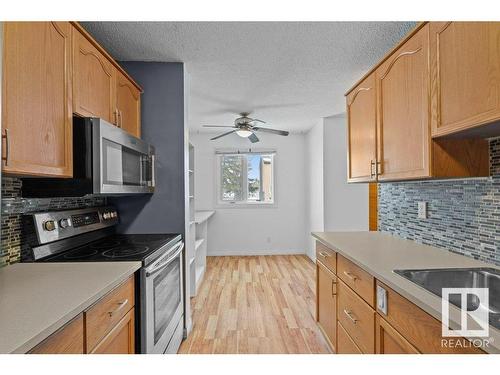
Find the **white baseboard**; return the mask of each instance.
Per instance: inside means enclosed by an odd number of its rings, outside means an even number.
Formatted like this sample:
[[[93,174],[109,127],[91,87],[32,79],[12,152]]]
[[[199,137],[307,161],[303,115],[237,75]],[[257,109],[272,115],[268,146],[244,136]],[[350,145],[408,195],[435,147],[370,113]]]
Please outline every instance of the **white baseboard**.
[[[210,250],[207,252],[207,256],[251,256],[262,255],[260,256],[267,255],[304,255],[307,253],[303,250],[276,249],[271,250],[268,249],[264,250],[252,250],[244,251],[238,250],[240,251],[228,250]]]

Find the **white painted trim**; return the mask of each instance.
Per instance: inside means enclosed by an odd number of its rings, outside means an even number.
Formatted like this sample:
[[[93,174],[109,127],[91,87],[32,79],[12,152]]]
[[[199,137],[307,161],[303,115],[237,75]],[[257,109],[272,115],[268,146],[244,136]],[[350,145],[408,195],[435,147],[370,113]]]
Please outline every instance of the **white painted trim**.
[[[251,256],[284,255],[306,255],[305,250],[294,250],[284,249],[270,250],[266,249],[264,250],[259,250],[237,251],[211,250],[207,256]]]

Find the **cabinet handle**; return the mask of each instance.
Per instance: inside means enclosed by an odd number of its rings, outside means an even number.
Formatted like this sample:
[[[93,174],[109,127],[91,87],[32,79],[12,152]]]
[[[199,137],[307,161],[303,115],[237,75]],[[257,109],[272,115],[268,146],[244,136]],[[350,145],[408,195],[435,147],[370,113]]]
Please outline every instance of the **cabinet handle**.
[[[354,282],[355,281],[359,278],[358,277],[347,271],[345,271],[343,272],[345,276],[346,276]]]
[[[374,178],[376,176],[376,172],[374,172],[374,169],[375,163],[372,159],[370,162],[370,178]]]
[[[376,164],[376,172],[377,176],[381,174],[382,174],[382,163],[381,161],[377,161]]]
[[[323,252],[320,251],[319,254],[321,256],[327,258],[327,257],[331,257],[331,255],[327,253]]]
[[[354,323],[352,324],[356,324],[358,321],[358,320],[351,311],[350,311],[346,309],[343,310],[343,311],[346,316]]]
[[[122,128],[123,122],[123,117],[121,109],[119,112],[120,122],[120,123],[119,127]]]
[[[332,297],[336,295],[337,294],[336,291],[336,286],[337,282],[332,280]]]
[[[116,107],[114,111],[113,110],[114,120],[114,125],[117,126],[118,126],[118,110]]]
[[[2,139],[5,139],[5,157],[2,156],[2,158],[5,162],[5,166],[9,165],[8,164],[10,151],[10,144],[8,134],[8,129],[5,129],[5,134],[2,134]]]
[[[118,302],[118,306],[115,310],[108,312],[109,316],[111,317],[125,307],[128,303],[128,299],[125,299],[125,300],[119,303]]]

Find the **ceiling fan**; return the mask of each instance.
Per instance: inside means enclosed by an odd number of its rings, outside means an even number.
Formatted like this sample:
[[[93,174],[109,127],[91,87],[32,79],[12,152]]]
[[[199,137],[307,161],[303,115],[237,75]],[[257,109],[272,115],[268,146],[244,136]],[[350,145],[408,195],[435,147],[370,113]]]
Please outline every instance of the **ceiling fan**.
[[[250,139],[249,140],[253,143],[259,142],[259,138],[254,133],[259,131],[264,132],[271,133],[284,136],[288,136],[290,132],[285,131],[261,127],[254,124],[259,123],[265,124],[266,122],[258,119],[254,119],[249,117],[249,113],[244,112],[239,114],[242,117],[235,118],[233,126],[215,125],[204,125],[204,127],[225,128],[232,128],[233,130],[227,132],[210,139],[215,140],[230,134],[235,133],[241,137]]]

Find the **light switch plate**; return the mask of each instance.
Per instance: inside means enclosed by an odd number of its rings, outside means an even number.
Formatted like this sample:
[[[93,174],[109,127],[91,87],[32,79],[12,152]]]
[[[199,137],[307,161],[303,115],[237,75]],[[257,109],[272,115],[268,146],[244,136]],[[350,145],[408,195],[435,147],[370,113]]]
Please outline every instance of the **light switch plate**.
[[[421,202],[418,202],[418,218],[421,219],[427,219],[427,202],[423,201],[419,201]]]
[[[379,285],[377,285],[376,297],[377,303],[377,310],[385,315],[387,315],[387,292],[384,288]]]

